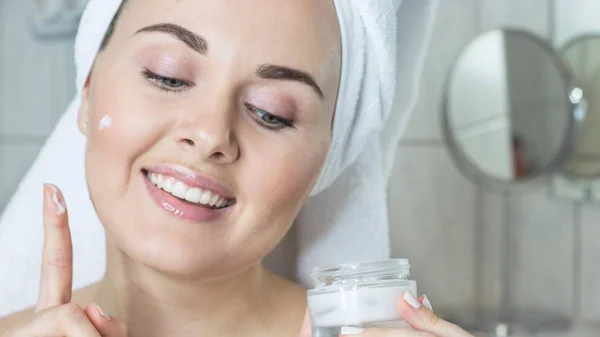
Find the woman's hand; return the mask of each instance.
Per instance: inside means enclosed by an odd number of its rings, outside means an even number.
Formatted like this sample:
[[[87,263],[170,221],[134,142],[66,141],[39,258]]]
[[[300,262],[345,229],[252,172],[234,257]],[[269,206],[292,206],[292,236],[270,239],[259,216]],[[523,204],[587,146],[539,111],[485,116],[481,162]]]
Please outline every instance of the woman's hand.
[[[66,206],[61,192],[55,186],[48,185],[44,186],[44,243],[40,292],[34,315],[30,320],[21,326],[13,327],[2,336],[5,337],[63,336],[92,337],[126,337],[125,327],[121,323],[105,314],[95,305],[91,305],[84,309],[75,304],[71,303],[72,287],[72,257],[73,253]]]
[[[418,299],[407,292],[398,302],[398,311],[403,318],[413,329],[389,329],[369,328],[359,331],[342,331],[341,336],[366,337],[473,337],[473,336],[457,326],[441,319],[433,313],[429,300],[424,296]],[[310,319],[307,311],[300,335],[300,337],[312,337],[310,323]]]
[[[358,334],[352,334],[353,337],[447,337],[474,337],[459,327],[436,316],[432,310],[428,299],[424,296],[417,299],[408,292],[398,301],[398,311],[404,319],[414,330],[404,329],[391,330],[383,329],[375,329],[369,328]]]

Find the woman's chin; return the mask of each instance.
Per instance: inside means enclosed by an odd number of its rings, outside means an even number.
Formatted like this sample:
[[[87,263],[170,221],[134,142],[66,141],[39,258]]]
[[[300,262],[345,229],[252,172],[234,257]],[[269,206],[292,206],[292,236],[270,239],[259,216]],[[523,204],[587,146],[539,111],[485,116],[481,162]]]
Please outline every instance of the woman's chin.
[[[248,267],[253,263],[249,261],[236,261],[228,254],[225,246],[218,250],[207,243],[200,241],[193,242],[187,238],[176,238],[163,236],[142,238],[138,236],[135,241],[129,240],[116,240],[115,245],[122,254],[129,272],[141,268],[148,268],[166,276],[191,280],[202,280],[219,279],[230,275]],[[249,257],[243,256],[244,260]],[[124,236],[128,238],[133,236]]]

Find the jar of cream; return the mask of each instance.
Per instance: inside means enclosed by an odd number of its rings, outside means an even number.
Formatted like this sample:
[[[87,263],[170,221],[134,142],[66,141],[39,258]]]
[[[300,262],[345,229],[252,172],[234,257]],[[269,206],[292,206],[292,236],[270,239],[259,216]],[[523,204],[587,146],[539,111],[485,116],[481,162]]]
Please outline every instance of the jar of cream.
[[[410,267],[408,259],[394,259],[384,261],[361,263],[351,263],[315,268],[311,275],[316,286],[307,292],[308,305],[313,329],[313,337],[336,337],[340,334],[357,328],[372,327],[405,327],[402,317],[398,314],[397,303],[403,293],[409,292],[417,297],[417,282],[409,279],[410,273]]]

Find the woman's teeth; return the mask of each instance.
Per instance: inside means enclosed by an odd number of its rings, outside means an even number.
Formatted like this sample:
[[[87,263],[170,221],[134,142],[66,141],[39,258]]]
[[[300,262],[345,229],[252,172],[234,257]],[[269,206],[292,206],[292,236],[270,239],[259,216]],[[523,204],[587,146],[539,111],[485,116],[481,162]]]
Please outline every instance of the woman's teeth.
[[[154,185],[178,198],[185,200],[192,203],[200,204],[217,208],[221,208],[227,205],[227,199],[207,190],[202,190],[201,188],[191,187],[188,186],[183,182],[171,177],[166,176],[156,173],[148,172],[147,175],[150,180]]]

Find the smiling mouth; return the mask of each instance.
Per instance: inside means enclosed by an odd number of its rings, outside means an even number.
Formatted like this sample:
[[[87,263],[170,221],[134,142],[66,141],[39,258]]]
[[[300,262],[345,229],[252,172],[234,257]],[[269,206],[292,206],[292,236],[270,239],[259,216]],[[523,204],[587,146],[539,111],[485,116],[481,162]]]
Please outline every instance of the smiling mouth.
[[[144,170],[142,172],[152,184],[164,192],[169,194],[182,201],[191,205],[199,206],[210,209],[219,210],[227,208],[235,204],[237,200],[224,197],[210,190],[189,186],[182,181],[172,177]]]

